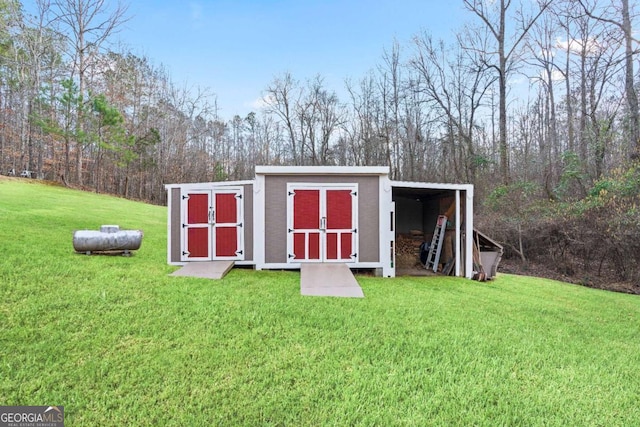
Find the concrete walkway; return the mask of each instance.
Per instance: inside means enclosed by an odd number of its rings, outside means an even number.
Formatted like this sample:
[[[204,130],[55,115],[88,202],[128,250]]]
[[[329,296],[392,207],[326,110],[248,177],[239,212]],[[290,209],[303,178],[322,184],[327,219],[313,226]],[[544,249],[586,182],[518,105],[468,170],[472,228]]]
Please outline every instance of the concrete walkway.
[[[308,296],[327,296],[364,298],[364,293],[350,270],[346,264],[338,263],[303,263],[301,266],[301,294]]]
[[[215,280],[223,278],[234,265],[234,261],[229,261],[225,260],[223,261],[195,261],[186,263],[182,268],[170,274],[172,276],[181,276],[213,279]]]

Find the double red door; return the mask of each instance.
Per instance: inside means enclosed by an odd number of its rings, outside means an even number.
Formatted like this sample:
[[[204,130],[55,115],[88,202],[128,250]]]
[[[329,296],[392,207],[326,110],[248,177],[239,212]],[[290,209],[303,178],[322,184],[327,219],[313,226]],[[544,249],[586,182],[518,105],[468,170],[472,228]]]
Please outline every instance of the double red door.
[[[244,258],[243,243],[243,205],[242,201],[243,195],[242,187],[229,187],[220,189],[184,191],[182,195],[183,208],[182,213],[182,261],[227,259],[240,260]]]
[[[311,186],[290,184],[288,190],[288,262],[357,262],[357,185],[321,186]]]

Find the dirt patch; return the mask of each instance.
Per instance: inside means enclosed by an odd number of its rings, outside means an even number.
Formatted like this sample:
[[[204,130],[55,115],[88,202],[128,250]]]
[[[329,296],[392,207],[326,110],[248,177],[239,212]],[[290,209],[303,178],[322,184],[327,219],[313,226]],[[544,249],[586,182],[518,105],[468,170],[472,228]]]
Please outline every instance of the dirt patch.
[[[606,276],[588,277],[590,276],[581,277],[574,275],[568,275],[542,264],[533,262],[527,262],[525,263],[518,259],[510,258],[512,259],[502,259],[499,266],[499,272],[545,278],[584,286],[592,288],[624,293],[640,295],[640,283],[628,282],[623,282],[619,281],[613,272],[610,276]]]

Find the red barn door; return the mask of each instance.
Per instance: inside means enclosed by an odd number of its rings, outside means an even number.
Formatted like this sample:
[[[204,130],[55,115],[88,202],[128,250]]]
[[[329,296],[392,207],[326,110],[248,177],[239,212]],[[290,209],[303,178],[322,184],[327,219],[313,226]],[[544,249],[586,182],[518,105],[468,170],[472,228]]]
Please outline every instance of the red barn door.
[[[183,217],[182,230],[183,238],[182,261],[188,261],[227,259],[240,260],[244,258],[243,243],[243,227],[242,202],[243,194],[242,187],[229,187],[211,190],[190,190],[183,191]]]
[[[211,260],[211,228],[210,226],[211,214],[210,191],[192,191],[182,196],[184,213],[182,228],[184,237],[183,241],[182,260]]]
[[[288,184],[288,262],[357,262],[357,185],[345,185],[333,186],[305,184]]]
[[[328,261],[351,261],[353,254],[353,240],[357,231],[355,225],[353,212],[354,208],[353,203],[355,196],[353,190],[339,190],[327,189],[325,203],[326,212],[325,245],[325,259]]]
[[[292,236],[292,250],[289,254],[289,259],[311,261],[320,261],[321,257],[320,236],[321,236],[320,197],[320,189],[297,189],[289,196],[292,198],[293,214],[293,225],[289,229]]]

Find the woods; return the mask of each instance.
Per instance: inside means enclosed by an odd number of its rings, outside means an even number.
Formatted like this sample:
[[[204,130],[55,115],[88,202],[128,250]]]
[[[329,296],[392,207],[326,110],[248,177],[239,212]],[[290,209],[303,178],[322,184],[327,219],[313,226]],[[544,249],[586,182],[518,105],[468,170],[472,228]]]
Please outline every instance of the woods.
[[[638,104],[638,41],[634,36],[638,18],[636,6],[627,0],[461,1],[469,20],[448,40],[436,40],[427,29],[417,29],[412,42],[389,41],[378,62],[364,76],[345,76],[343,92],[327,87],[323,76],[295,76],[285,71],[263,86],[264,107],[245,116],[220,117],[214,88],[189,87],[175,82],[164,67],[117,44],[118,31],[128,18],[128,6],[97,0],[33,0],[27,14],[17,0],[0,0],[0,171],[4,174],[28,171],[39,178],[159,204],[165,203],[165,183],[251,178],[255,165],[390,165],[393,179],[469,183],[475,184],[481,222],[524,260],[549,257],[555,236],[539,242],[540,226],[574,211],[576,221],[602,210],[591,219],[596,223],[612,220],[637,233],[640,228],[637,206],[638,196],[637,162],[640,155],[640,116]],[[599,255],[625,281],[638,272],[629,262],[616,268],[616,258],[628,258],[628,242],[614,244]],[[568,241],[587,246],[598,244],[578,230]],[[534,251],[521,241],[538,242]],[[610,201],[614,191],[624,192]]]

